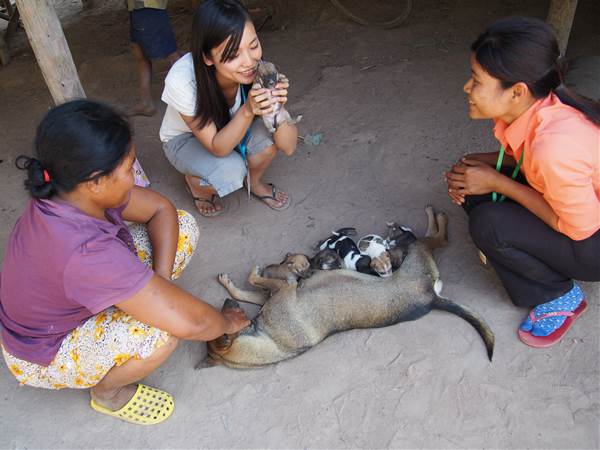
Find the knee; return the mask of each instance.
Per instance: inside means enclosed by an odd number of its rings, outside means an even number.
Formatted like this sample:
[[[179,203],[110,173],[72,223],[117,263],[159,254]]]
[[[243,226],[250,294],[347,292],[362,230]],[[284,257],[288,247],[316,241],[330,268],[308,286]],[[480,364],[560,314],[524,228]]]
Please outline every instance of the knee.
[[[216,186],[223,185],[235,185],[239,184],[241,186],[246,175],[246,169],[243,159],[239,158],[227,158],[223,160],[208,178],[209,183]]]
[[[178,210],[179,234],[179,240],[178,244],[182,243],[188,245],[191,250],[191,254],[196,248],[199,235],[199,228],[196,219],[188,212],[184,210]],[[178,251],[180,246],[178,245]]]
[[[282,146],[278,149],[281,150],[286,156],[290,156],[294,154],[297,148],[297,144],[296,142],[292,142],[291,144],[283,146]]]
[[[152,359],[158,359],[162,361],[166,360],[174,351],[178,345],[179,339],[171,335],[169,336],[163,345],[162,345],[155,350],[150,357]]]
[[[263,154],[268,158],[274,158],[277,154],[278,148],[273,144],[265,148],[265,150],[263,150]]]

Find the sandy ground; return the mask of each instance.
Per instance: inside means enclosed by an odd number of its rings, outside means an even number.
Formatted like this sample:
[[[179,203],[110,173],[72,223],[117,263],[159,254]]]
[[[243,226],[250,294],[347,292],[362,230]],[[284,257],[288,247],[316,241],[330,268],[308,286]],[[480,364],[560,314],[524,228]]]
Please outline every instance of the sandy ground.
[[[419,0],[407,24],[392,31],[369,30],[346,22],[325,1],[292,2],[299,19],[281,18],[278,29],[260,33],[266,57],[277,62],[292,81],[290,109],[305,114],[300,134],[324,132],[320,146],[301,145],[293,158],[278,157],[266,177],[292,193],[294,206],[284,213],[274,212],[239,192],[226,199],[230,213],[217,219],[200,219],[201,237],[198,252],[178,284],[219,308],[226,295],[214,277],[226,271],[241,284],[251,265],[276,262],[288,251],[310,252],[313,244],[337,226],[356,226],[361,233],[383,232],[387,220],[398,220],[423,234],[427,202],[449,213],[451,243],[437,254],[446,296],[470,306],[484,316],[497,336],[494,363],[488,361],[478,334],[463,320],[437,311],[420,320],[377,330],[357,330],[335,335],[296,359],[258,370],[238,371],[222,367],[194,370],[207,352],[204,344],[187,342],[146,382],[173,393],[177,401],[173,417],[160,426],[147,428],[127,424],[91,411],[87,391],[49,391],[18,386],[4,364],[0,364],[0,448],[189,448],[193,447],[394,448],[599,448],[599,284],[583,283],[591,307],[559,345],[546,351],[527,348],[516,338],[516,328],[527,311],[513,307],[494,273],[481,266],[468,235],[465,214],[447,200],[442,172],[465,152],[495,150],[490,123],[468,121],[462,86],[468,75],[468,44],[494,19],[514,13],[545,17],[548,1]],[[0,252],[27,199],[22,186],[23,175],[12,164],[17,154],[30,152],[36,124],[52,102],[23,35],[15,41],[12,65],[0,70]],[[123,107],[137,87],[127,40],[127,16],[119,0],[109,0],[91,10],[73,15],[77,1],[62,2],[65,30],[87,95]],[[157,136],[164,108],[155,117],[133,119],[139,157],[156,190],[170,197],[178,207],[193,210],[181,177],[165,159]],[[600,54],[599,3],[581,0],[570,44],[570,56]],[[184,4],[172,2],[171,14],[182,48],[186,47],[189,13]],[[154,87],[158,99],[166,68],[159,65]]]

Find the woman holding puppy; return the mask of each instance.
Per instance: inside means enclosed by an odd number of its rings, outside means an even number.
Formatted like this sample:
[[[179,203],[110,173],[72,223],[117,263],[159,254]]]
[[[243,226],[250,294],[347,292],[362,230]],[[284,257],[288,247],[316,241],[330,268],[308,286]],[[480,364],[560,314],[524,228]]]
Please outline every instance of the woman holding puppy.
[[[243,328],[249,324],[241,311],[222,313],[174,285],[170,280],[178,278],[192,256],[198,236],[198,228],[192,216],[184,211],[177,211],[166,198],[152,190],[134,187],[135,148],[127,121],[104,105],[80,99],[58,106],[47,113],[37,130],[34,158],[19,157],[18,167],[28,170],[25,185],[32,197],[11,233],[4,258],[0,286],[0,342],[4,358],[10,371],[21,384],[50,389],[89,388],[94,410],[134,423],[153,424],[167,419],[175,407],[171,395],[136,382],[157,369],[175,349],[178,339],[208,341]]]
[[[572,93],[563,83],[563,68],[555,35],[549,25],[536,18],[514,17],[499,21],[483,33],[471,47],[471,77],[464,87],[469,103],[469,114],[472,119],[491,119],[495,122],[494,134],[500,145],[500,152],[469,154],[455,164],[447,174],[448,192],[453,202],[464,207],[469,216],[470,233],[474,242],[495,270],[514,304],[532,309],[519,327],[518,335],[525,344],[535,347],[546,347],[557,343],[586,308],[584,293],[573,279],[600,282],[600,104]]]
[[[162,100],[168,105],[160,130],[160,136],[166,156],[176,169],[184,174],[186,183],[200,214],[206,217],[221,215],[224,211],[221,198],[243,186],[249,172],[250,192],[272,209],[283,210],[289,206],[290,198],[288,194],[263,180],[263,176],[279,151],[289,156],[295,152],[297,140],[297,128],[283,122],[271,136],[258,116],[272,112],[275,102],[286,104],[288,83],[284,76],[270,96],[266,89],[251,88],[262,53],[260,43],[247,11],[237,0],[206,0],[197,8],[192,25],[192,51],[176,62],[167,75]]]

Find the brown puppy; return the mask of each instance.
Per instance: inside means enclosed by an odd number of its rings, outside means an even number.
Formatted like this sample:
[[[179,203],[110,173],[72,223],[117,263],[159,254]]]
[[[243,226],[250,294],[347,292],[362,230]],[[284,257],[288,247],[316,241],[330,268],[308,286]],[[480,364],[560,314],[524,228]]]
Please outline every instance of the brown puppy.
[[[268,265],[260,274],[263,278],[281,280],[285,281],[289,284],[293,284],[302,287],[303,279],[307,279],[313,274],[308,256],[301,254],[294,254],[288,253],[283,261],[279,264]],[[231,289],[239,295],[245,296],[247,302],[262,306],[268,299],[272,293],[266,293],[263,291],[242,291],[237,289],[230,280],[228,274],[219,274],[218,279],[221,284],[231,286]],[[259,274],[258,267],[256,267],[257,275]]]
[[[279,264],[273,264],[264,268],[262,272],[262,277],[267,278],[271,278],[283,280],[290,282],[296,282],[300,279],[309,278],[312,274],[309,258],[303,254],[297,254],[287,253],[285,259]]]
[[[288,82],[287,78],[281,74],[273,63],[264,61],[260,61],[257,68],[255,79],[253,86],[254,89],[264,88],[268,90],[268,95],[272,97],[272,90],[273,92],[278,82]],[[273,105],[273,111],[262,116],[263,121],[267,129],[273,134],[281,124],[285,122],[289,124],[295,124],[301,120],[301,115],[294,120],[285,108],[280,102]]]

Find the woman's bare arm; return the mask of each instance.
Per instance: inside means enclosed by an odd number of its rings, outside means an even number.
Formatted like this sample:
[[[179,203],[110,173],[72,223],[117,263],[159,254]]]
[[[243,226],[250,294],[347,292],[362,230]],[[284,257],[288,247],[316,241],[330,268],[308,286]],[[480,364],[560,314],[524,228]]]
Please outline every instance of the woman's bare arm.
[[[224,313],[219,312],[212,306],[188,293],[171,282],[155,274],[148,283],[132,297],[115,305],[120,309],[142,323],[165,330],[177,338],[188,340],[210,341],[226,334],[233,334],[248,326],[249,322],[241,310],[229,310]]]
[[[180,113],[181,117],[188,126],[196,138],[208,151],[216,156],[221,157],[228,156],[243,139],[255,116],[259,115],[263,115],[273,111],[273,105],[277,100],[269,96],[266,90],[262,89],[250,89],[247,100],[238,110],[226,126],[219,130],[212,121],[201,128],[199,119],[191,116],[187,116]]]

